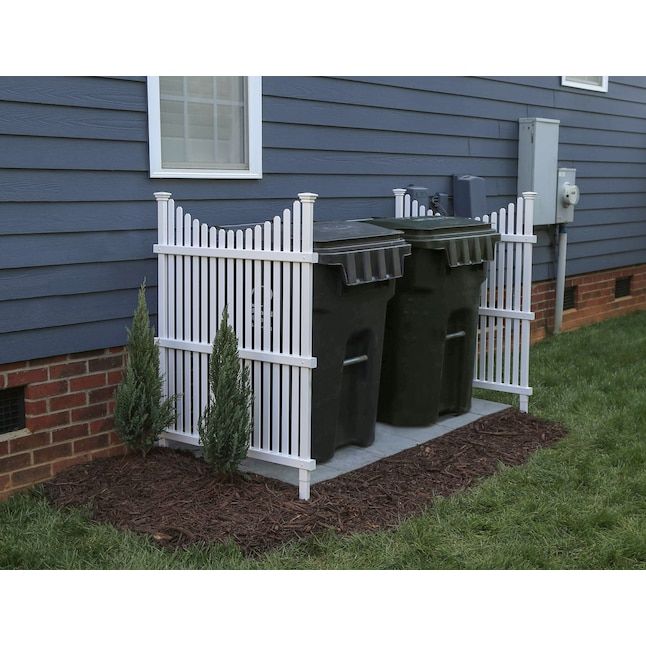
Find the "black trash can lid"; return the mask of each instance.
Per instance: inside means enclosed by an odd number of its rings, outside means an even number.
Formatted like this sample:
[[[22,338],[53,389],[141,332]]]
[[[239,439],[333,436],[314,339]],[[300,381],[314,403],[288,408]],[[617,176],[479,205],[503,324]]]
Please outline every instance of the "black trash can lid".
[[[335,265],[341,266],[344,283],[351,286],[360,284],[394,279],[403,276],[403,258],[410,254],[410,247],[399,230],[392,228],[384,228],[365,221],[316,221],[313,230],[314,250],[318,255],[318,264]]]
[[[377,225],[402,231],[405,238],[414,248],[445,250],[449,266],[454,267],[465,265],[479,264],[493,259],[495,243],[500,240],[500,235],[487,223],[473,219],[441,216],[433,216],[417,218],[392,218],[371,220]]]

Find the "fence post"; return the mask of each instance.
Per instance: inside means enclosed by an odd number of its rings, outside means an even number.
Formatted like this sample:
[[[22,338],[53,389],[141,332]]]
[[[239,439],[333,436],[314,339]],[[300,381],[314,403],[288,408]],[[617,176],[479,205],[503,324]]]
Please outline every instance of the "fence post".
[[[404,218],[404,196],[406,192],[406,189],[401,189],[397,188],[392,190],[395,197],[395,218]]]
[[[301,355],[305,357],[311,357],[312,353],[313,284],[312,264],[304,262],[301,269]],[[301,403],[300,436],[300,458],[311,458],[311,404],[312,372],[311,368],[300,368]],[[302,241],[301,252],[311,253],[313,249],[313,227],[314,205],[318,195],[313,193],[299,193],[298,197],[302,206]],[[305,469],[299,469],[299,497],[307,501],[310,496],[310,471]]]
[[[167,328],[168,316],[166,301],[167,288],[168,256],[164,253],[158,253],[158,305],[157,328],[157,337],[166,338],[168,332]],[[168,241],[168,207],[171,193],[165,192],[155,192],[154,196],[157,202],[158,228],[158,244],[166,245]],[[163,395],[168,398],[167,361],[167,349],[159,347],[160,369],[163,382]],[[162,439],[159,444],[164,447],[167,441]]]
[[[522,311],[531,313],[532,273],[532,242],[523,242],[523,252],[522,289]],[[521,357],[520,386],[529,387],[529,358],[531,331],[531,320],[524,319],[521,323],[521,336],[522,342]],[[524,215],[523,234],[527,236],[533,235],[533,220],[534,202],[537,194],[533,192],[522,192],[524,203]],[[528,395],[519,395],[520,411],[527,413],[529,399]]]

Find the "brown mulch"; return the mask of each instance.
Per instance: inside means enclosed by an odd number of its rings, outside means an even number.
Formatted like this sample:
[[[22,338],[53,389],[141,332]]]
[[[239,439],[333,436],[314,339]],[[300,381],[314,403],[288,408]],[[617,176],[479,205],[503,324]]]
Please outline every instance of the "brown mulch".
[[[145,460],[137,455],[104,459],[72,467],[45,484],[47,498],[57,507],[90,505],[93,519],[152,536],[160,544],[171,547],[232,540],[247,554],[256,554],[286,542],[329,529],[343,533],[393,528],[405,518],[421,512],[431,504],[434,497],[452,494],[495,472],[499,464],[516,465],[523,463],[531,453],[560,439],[566,432],[560,424],[545,421],[510,408],[486,417],[431,441],[336,478],[313,486],[310,501],[299,501],[295,486],[260,476],[238,476],[231,483],[218,480],[204,461],[185,451],[154,449]]]

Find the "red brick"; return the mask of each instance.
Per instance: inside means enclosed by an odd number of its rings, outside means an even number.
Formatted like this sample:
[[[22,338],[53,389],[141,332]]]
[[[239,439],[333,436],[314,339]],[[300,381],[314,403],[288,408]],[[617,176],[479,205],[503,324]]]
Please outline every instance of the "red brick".
[[[50,366],[49,371],[50,379],[56,379],[66,377],[81,375],[87,372],[87,361],[77,361],[60,365]]]
[[[20,453],[22,454],[13,455],[0,459],[0,473],[8,473],[27,466],[31,464],[31,453]]]
[[[11,479],[10,475],[3,475],[1,476],[0,477],[0,492],[3,492],[9,489]]]
[[[65,379],[58,381],[52,381],[35,385],[30,385],[26,387],[25,395],[26,399],[35,400],[44,398],[60,394],[66,393],[68,388],[68,383]]]
[[[89,431],[91,435],[94,435],[108,431],[111,431],[114,427],[114,421],[112,417],[94,420],[89,423]]]
[[[12,473],[12,483],[13,487],[28,484],[33,484],[51,477],[51,465],[43,465]]]
[[[110,433],[109,434],[110,440],[110,444],[113,445],[122,444],[121,439],[117,433],[116,432],[112,432]]]
[[[39,464],[47,462],[51,462],[59,458],[71,456],[72,452],[72,443],[59,444],[47,447],[39,450],[35,450],[33,454],[34,464]]]
[[[94,390],[89,392],[88,403],[92,404],[106,401],[112,399],[114,395],[115,390],[115,386],[111,386],[103,388]]]
[[[53,398],[49,401],[50,411],[64,410],[86,405],[87,401],[87,394],[84,392],[77,392]]]
[[[71,410],[71,418],[73,422],[87,420],[106,416],[107,411],[106,404],[104,403]]]
[[[41,447],[51,442],[51,436],[49,432],[39,432],[37,433],[33,433],[11,440],[9,448],[10,453],[17,453],[30,450]]]
[[[116,385],[120,384],[123,378],[123,374],[122,370],[112,371],[107,373],[107,383],[110,385]]]
[[[28,362],[30,367],[45,366],[51,366],[49,365],[65,362],[68,360],[68,355],[57,355],[59,356],[49,357],[43,358],[33,359]]]
[[[14,362],[0,365],[0,370],[3,372],[12,372],[17,370],[21,370],[27,368],[29,362],[25,361],[20,361],[18,362]]]
[[[41,415],[47,412],[47,400],[30,401],[32,400],[25,400],[25,414],[27,417],[37,415]]]
[[[5,388],[5,376],[4,374],[0,374],[0,389]]]
[[[44,367],[31,370],[22,370],[10,373],[7,376],[7,386],[10,387],[25,385],[29,383],[35,383],[47,380],[47,371]]]
[[[102,435],[97,435],[75,441],[73,449],[75,453],[79,453],[104,448],[109,445],[109,434],[100,434]]]
[[[78,391],[90,389],[105,385],[106,376],[104,372],[99,374],[89,375],[72,379],[70,379],[70,391]]]
[[[125,348],[122,346],[118,346],[116,347],[108,348],[107,352],[110,354],[116,354],[125,353]]]
[[[0,457],[7,455],[9,451],[9,441],[7,440],[0,440]]]
[[[31,418],[28,421],[28,428],[33,431],[61,426],[69,423],[69,411],[59,411],[59,412]]]
[[[90,358],[95,358],[103,356],[107,353],[107,349],[95,349],[97,350],[92,350],[81,352],[75,353],[69,356],[70,358],[75,360],[83,358],[83,359]]]
[[[102,371],[106,371],[112,369],[122,367],[123,363],[123,357],[119,355],[111,355],[91,360],[89,360],[88,365],[90,373]]]
[[[53,431],[52,432],[52,443],[60,442],[87,436],[89,431],[88,424],[86,423],[81,423]]]

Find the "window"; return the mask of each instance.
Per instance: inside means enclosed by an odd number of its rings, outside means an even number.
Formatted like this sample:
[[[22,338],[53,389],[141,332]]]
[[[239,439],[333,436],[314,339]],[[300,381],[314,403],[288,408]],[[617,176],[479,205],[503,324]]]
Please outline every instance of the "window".
[[[562,76],[562,85],[576,88],[601,92],[608,92],[608,76]]]
[[[222,178],[237,179],[262,177],[262,98],[260,77],[190,77],[148,77],[148,99],[150,176],[154,178]]]

